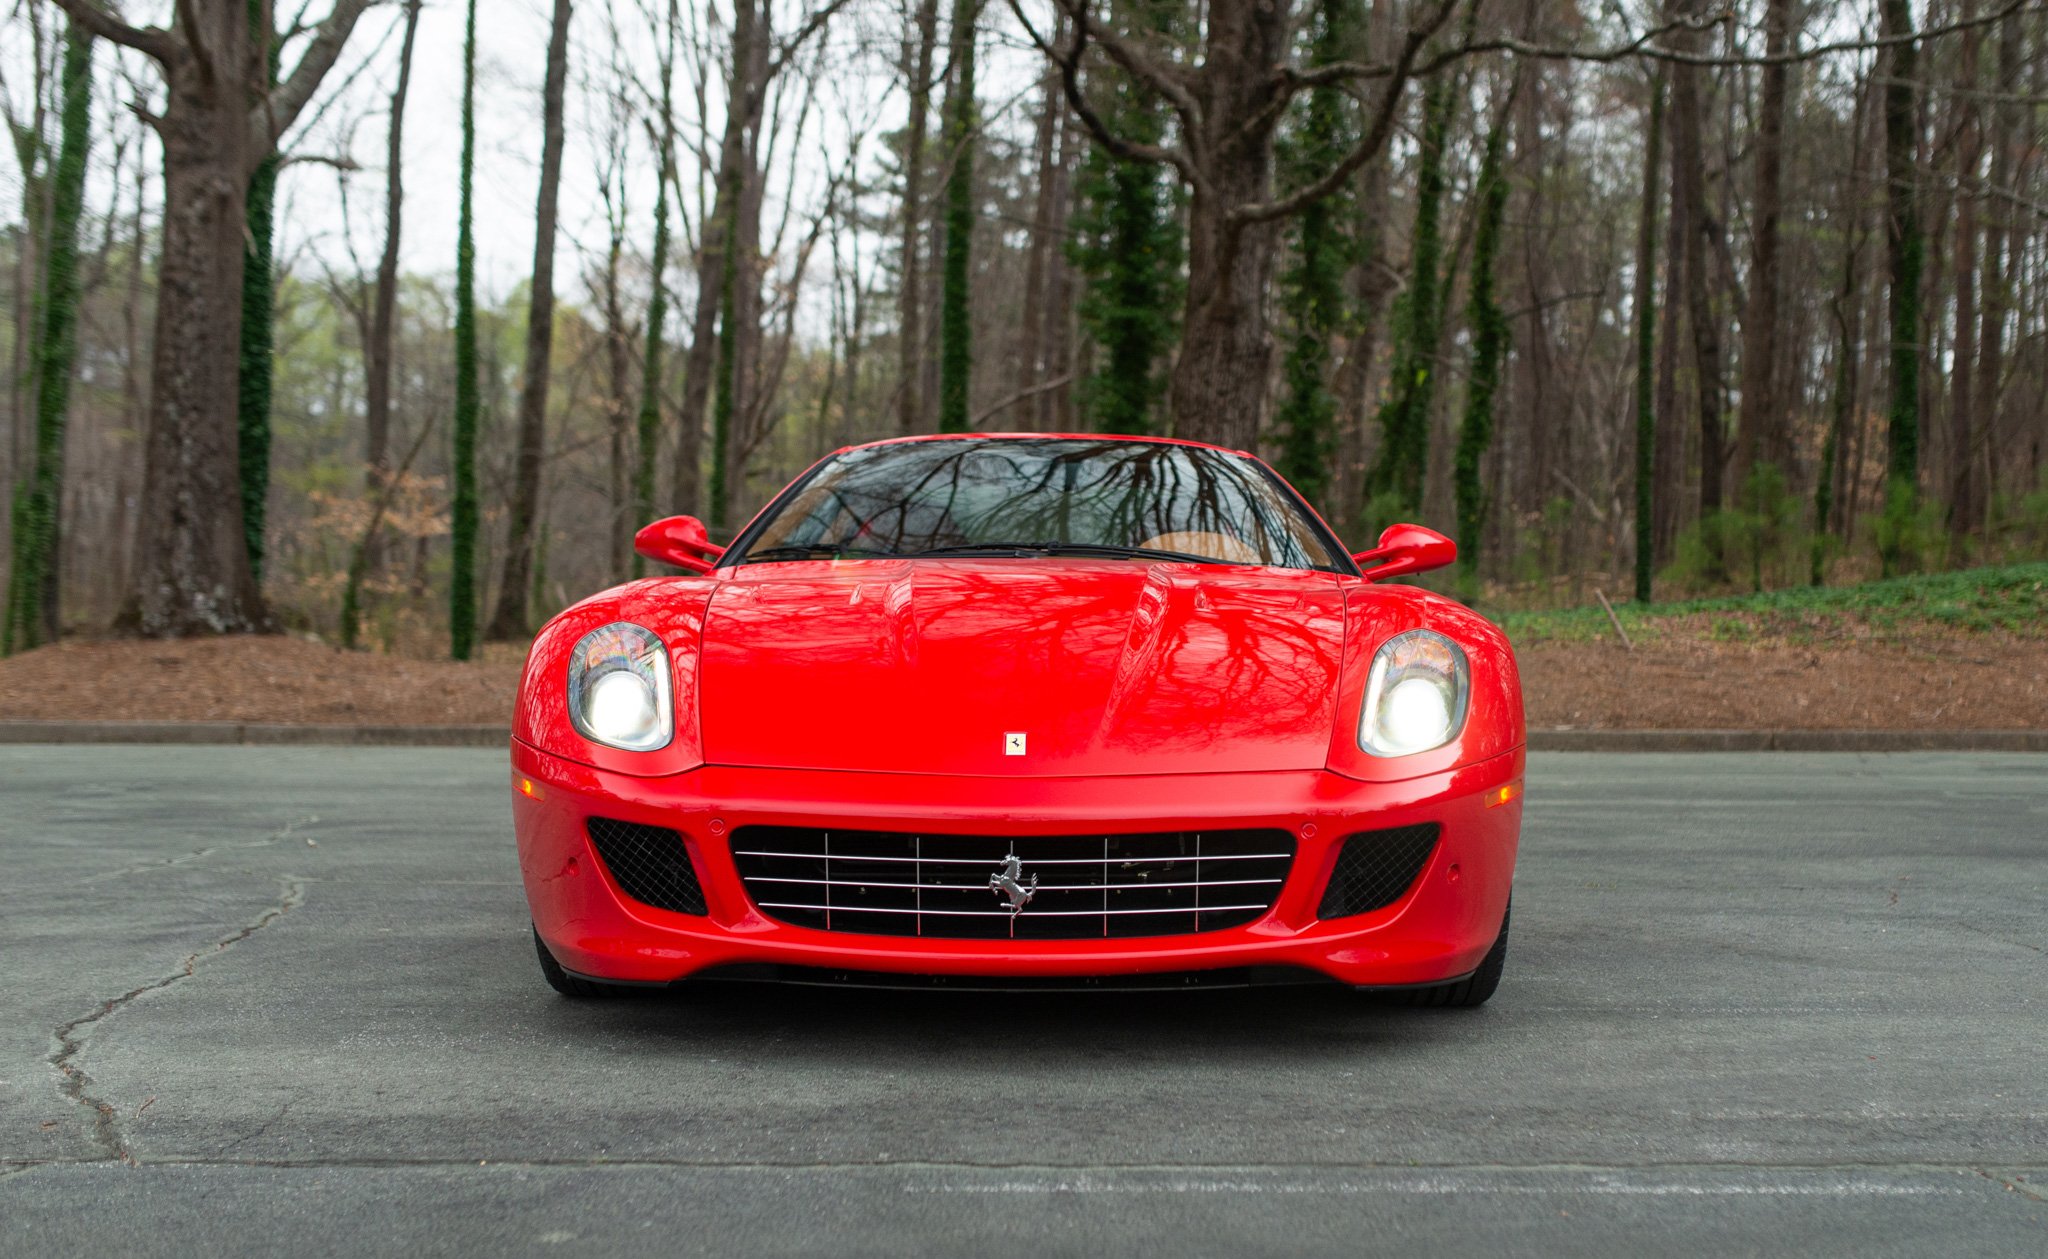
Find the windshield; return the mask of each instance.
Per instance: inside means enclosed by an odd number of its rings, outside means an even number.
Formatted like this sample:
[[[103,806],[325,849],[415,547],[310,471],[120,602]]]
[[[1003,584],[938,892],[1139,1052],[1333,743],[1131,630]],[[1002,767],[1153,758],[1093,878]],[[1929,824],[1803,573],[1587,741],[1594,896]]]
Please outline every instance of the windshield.
[[[1324,533],[1294,497],[1256,462],[1225,452],[1167,443],[1080,439],[969,438],[873,445],[835,455],[774,506],[734,558],[740,564],[813,558],[983,554],[998,555],[1062,554],[1341,570]]]

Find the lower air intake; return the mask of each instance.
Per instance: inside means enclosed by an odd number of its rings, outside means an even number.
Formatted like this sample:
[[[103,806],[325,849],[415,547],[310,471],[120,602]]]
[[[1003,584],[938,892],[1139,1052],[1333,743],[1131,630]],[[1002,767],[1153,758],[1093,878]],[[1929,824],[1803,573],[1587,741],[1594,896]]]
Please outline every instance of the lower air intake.
[[[680,834],[675,830],[591,816],[587,821],[587,831],[598,856],[626,896],[642,904],[677,913],[703,915],[708,911],[701,887]]]
[[[1354,834],[1344,840],[1317,916],[1330,919],[1369,913],[1390,906],[1404,897],[1420,875],[1439,839],[1440,827],[1435,823]]]

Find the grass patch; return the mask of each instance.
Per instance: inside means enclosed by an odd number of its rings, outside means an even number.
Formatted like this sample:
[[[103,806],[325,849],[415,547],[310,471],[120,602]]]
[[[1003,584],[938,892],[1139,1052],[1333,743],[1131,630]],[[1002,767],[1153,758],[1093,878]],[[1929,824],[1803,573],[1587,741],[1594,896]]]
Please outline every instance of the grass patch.
[[[1813,641],[1844,638],[1904,639],[1931,632],[2004,633],[2027,637],[2048,637],[2048,563],[2032,563],[1909,576],[1845,587],[1798,587],[1758,594],[1650,605],[1616,604],[1615,611],[1630,636],[1640,642],[1672,637],[1741,642],[1767,638]],[[1584,641],[1614,637],[1606,612],[1596,606],[1560,610],[1505,612],[1498,619],[1515,644]]]

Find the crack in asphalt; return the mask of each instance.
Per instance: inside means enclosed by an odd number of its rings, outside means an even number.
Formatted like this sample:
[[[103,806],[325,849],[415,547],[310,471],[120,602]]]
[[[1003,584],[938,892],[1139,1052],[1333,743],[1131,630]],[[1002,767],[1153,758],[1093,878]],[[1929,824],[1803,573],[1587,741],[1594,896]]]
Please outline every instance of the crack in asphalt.
[[[157,871],[192,863],[221,852],[251,850],[271,846],[290,838],[303,827],[316,824],[322,819],[317,815],[309,814],[288,823],[280,830],[264,838],[243,843],[211,845],[164,860],[107,872],[81,881],[88,884]]]
[[[47,1060],[59,1074],[58,1089],[61,1095],[92,1113],[93,1137],[104,1153],[101,1161],[119,1161],[133,1165],[135,1161],[122,1131],[116,1106],[91,1092],[92,1078],[75,1061],[85,1048],[95,1025],[150,992],[161,990],[193,976],[201,959],[216,955],[245,940],[304,902],[307,881],[295,875],[280,876],[281,898],[242,928],[214,942],[211,948],[189,953],[178,969],[106,1001],[92,1011],[57,1027],[53,1037],[56,1047]]]
[[[222,1147],[217,1157],[225,1158],[229,1152],[263,1136],[276,1124],[285,1118],[292,1104],[292,1100],[288,1100],[280,1106],[277,1112],[258,1127]]]

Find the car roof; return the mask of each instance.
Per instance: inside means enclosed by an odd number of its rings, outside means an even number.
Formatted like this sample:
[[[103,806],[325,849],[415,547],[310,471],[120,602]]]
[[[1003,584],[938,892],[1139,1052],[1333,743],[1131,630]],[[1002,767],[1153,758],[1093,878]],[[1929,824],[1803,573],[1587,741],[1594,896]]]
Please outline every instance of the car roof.
[[[1153,435],[1101,433],[1043,432],[1014,431],[1010,432],[950,432],[901,436],[841,447],[841,451],[847,451],[900,444],[973,439],[988,440],[1057,440],[1165,444],[1211,450],[1247,458],[1257,458],[1249,452],[1187,439]]]

